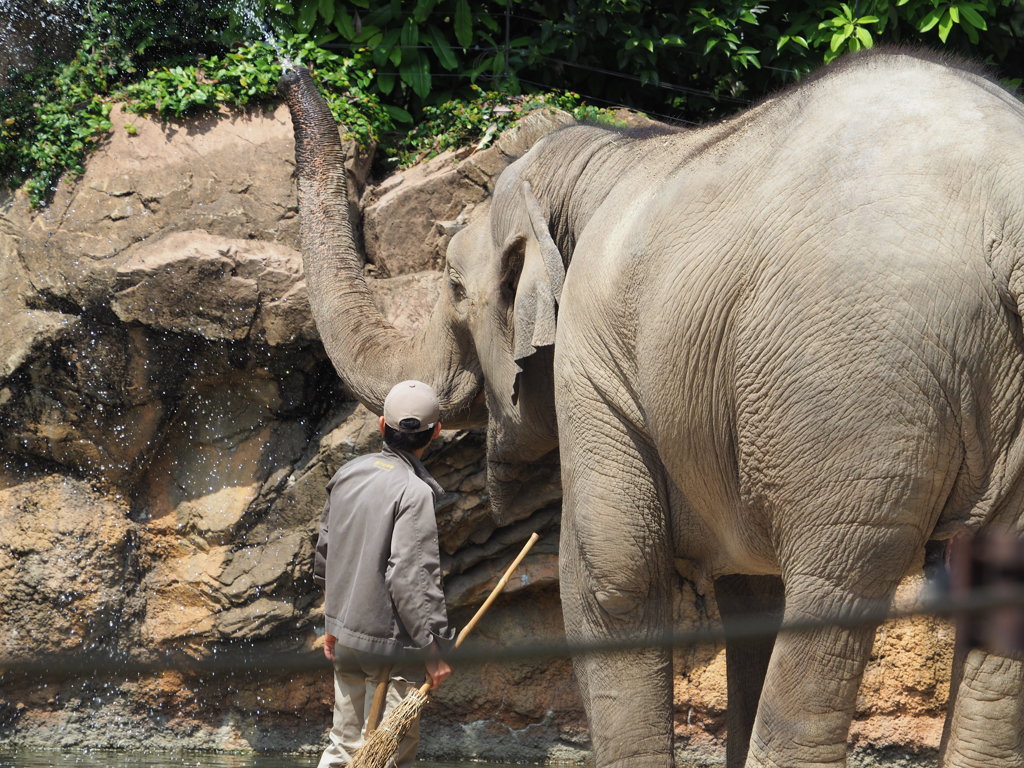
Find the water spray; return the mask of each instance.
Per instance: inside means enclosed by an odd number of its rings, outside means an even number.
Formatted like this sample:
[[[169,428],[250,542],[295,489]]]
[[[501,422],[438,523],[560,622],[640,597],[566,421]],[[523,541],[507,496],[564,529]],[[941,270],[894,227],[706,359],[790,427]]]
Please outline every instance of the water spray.
[[[252,30],[260,34],[267,45],[274,50],[281,65],[283,74],[293,71],[297,65],[302,63],[298,60],[292,60],[285,52],[270,25],[258,16],[253,8],[242,1],[236,6],[240,18],[244,20]]]

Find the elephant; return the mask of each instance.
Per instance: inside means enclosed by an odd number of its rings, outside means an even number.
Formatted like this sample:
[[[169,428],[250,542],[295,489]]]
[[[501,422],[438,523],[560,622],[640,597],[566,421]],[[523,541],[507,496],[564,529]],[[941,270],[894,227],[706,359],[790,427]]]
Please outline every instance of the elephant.
[[[364,280],[336,125],[306,71],[281,78],[294,125],[302,248],[312,311],[328,354],[351,392],[378,413],[392,382],[420,377],[438,390],[446,425],[487,424],[487,492],[498,519],[511,520],[525,508],[521,490],[532,468],[559,453],[563,494],[559,563],[566,636],[574,642],[657,638],[669,625],[674,560],[686,560],[713,583],[726,626],[751,606],[803,627],[769,641],[728,644],[729,768],[844,766],[855,700],[876,627],[862,623],[814,624],[836,614],[855,617],[888,600],[928,543],[979,530],[1024,531],[1024,104],[968,66],[911,51],[881,50],[848,57],[734,117],[696,129],[568,126],[549,134],[500,172],[488,204],[448,245],[441,296],[420,332],[404,336],[380,317]],[[583,655],[574,660],[598,766],[673,766],[671,651],[658,647]],[[1024,767],[1024,658],[964,647],[956,663],[940,760],[950,768]]]

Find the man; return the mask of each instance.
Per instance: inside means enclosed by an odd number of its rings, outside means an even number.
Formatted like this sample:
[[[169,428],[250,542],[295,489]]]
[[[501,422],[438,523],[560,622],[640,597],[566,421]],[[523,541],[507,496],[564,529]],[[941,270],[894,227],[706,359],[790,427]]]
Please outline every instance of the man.
[[[385,713],[423,683],[427,674],[435,688],[452,673],[440,654],[453,635],[448,623],[442,587],[434,502],[444,492],[419,461],[432,439],[440,433],[439,402],[432,388],[420,381],[405,381],[392,388],[385,400],[384,413],[379,422],[384,439],[383,451],[354,459],[340,468],[327,485],[328,498],[322,514],[314,564],[314,579],[325,591],[326,634],[323,653],[334,663],[335,705],[330,741],[317,768],[347,766],[354,751],[363,743],[367,716],[377,685],[387,685]],[[418,722],[400,742],[395,760],[399,767],[413,763],[418,742]],[[425,665],[396,657],[409,650],[426,652]]]

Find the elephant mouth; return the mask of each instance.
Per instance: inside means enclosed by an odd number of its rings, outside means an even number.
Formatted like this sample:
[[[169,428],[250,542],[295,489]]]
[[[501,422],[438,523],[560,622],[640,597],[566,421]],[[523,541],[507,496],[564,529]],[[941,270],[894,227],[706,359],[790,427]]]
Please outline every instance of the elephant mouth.
[[[532,461],[508,461],[489,458],[487,462],[487,487],[492,515],[496,523],[502,526],[528,518],[536,511],[561,499],[560,465],[557,448]]]

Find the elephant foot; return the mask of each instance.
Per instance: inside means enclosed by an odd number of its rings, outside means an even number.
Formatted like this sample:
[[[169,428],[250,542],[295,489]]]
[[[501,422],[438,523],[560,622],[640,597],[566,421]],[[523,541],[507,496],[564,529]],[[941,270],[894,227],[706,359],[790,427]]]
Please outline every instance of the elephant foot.
[[[755,735],[751,741],[748,755],[744,768],[846,768],[846,742],[830,745],[816,745],[812,747],[796,747],[791,750],[780,750],[760,742]]]
[[[637,754],[626,757],[620,758],[610,762],[598,762],[599,768],[675,768],[675,762],[672,754],[656,753],[658,754]]]

